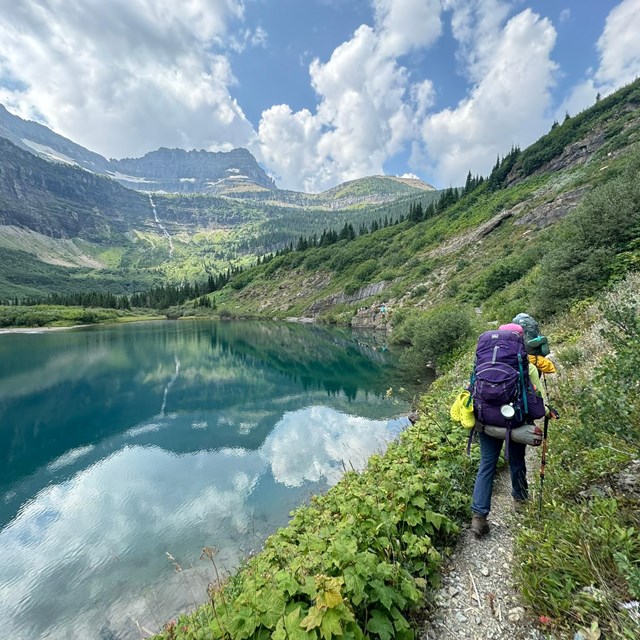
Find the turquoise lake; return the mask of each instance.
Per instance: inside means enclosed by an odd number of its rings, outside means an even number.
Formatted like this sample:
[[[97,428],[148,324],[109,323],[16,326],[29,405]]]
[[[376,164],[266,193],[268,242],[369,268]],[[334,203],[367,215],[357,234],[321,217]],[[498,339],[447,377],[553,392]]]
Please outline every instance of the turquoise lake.
[[[345,468],[362,468],[371,454],[384,451],[389,441],[408,425],[406,404],[385,393],[402,385],[401,372],[382,336],[358,334],[335,328],[271,322],[180,321],[83,328],[66,331],[0,335],[0,636],[16,640],[105,640],[137,638],[160,629],[167,620],[205,600],[207,584],[215,580],[211,564],[199,559],[204,546],[216,547],[219,571],[231,573],[243,557],[260,550],[265,538],[287,522],[291,510],[338,482]]]

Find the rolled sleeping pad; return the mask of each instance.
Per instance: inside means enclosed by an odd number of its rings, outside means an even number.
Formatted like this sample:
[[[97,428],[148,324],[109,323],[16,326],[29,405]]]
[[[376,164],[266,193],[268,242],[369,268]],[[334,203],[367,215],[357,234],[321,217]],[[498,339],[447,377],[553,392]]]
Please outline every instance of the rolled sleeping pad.
[[[538,446],[542,443],[543,437],[543,430],[535,424],[525,424],[517,428],[512,429],[510,433],[510,439],[516,442],[533,446]],[[483,433],[492,437],[504,440],[506,436],[507,428],[490,425],[487,425],[477,422],[474,428],[476,432]]]

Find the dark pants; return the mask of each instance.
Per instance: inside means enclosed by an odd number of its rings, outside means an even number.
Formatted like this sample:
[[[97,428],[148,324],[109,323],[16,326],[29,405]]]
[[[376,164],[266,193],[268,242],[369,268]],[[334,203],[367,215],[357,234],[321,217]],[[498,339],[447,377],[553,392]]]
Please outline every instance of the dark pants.
[[[498,461],[504,440],[494,438],[483,433],[479,433],[481,452],[481,460],[474,487],[472,509],[473,513],[485,516],[489,513],[491,506],[491,498],[493,483]],[[525,455],[526,445],[510,440],[509,445],[509,463],[512,487],[512,496],[517,499],[525,501],[528,497],[528,485],[526,476]]]

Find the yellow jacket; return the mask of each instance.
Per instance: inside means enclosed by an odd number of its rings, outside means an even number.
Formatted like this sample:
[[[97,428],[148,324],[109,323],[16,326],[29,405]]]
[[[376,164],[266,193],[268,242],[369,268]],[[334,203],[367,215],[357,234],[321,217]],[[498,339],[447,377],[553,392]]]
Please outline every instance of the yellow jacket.
[[[544,356],[528,355],[529,362],[534,365],[535,365],[539,372],[544,373],[552,374],[557,372],[556,368],[552,361],[545,357]]]

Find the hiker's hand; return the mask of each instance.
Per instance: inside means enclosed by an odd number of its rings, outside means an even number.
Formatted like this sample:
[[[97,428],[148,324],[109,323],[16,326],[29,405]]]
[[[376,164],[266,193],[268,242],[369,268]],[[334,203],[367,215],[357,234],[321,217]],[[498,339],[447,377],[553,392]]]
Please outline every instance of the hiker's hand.
[[[548,407],[548,414],[551,419],[561,419],[557,410],[551,407]]]

